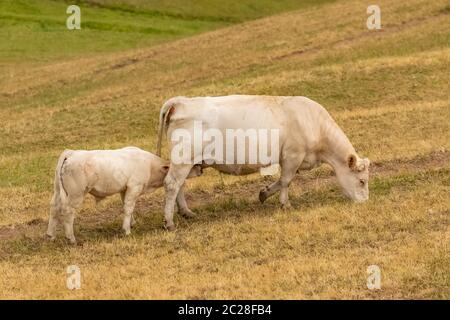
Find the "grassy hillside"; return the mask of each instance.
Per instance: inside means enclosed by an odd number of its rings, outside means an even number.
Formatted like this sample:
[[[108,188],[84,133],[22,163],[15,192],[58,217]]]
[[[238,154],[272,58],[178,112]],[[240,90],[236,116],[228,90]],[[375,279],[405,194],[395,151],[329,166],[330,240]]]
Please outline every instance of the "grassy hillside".
[[[17,1],[5,2],[10,12],[1,10],[0,22],[12,31],[1,28],[0,36],[18,40],[0,43],[0,136],[0,298],[363,298],[450,298],[450,171],[450,94],[448,88],[450,69],[450,10],[447,1],[412,0],[405,2],[379,1],[382,12],[382,31],[369,31],[366,27],[366,1],[339,1],[310,6],[313,2],[299,3],[300,9],[252,21],[247,20],[296,7],[293,0],[262,10],[256,1],[239,1],[220,9],[214,5],[175,1],[102,1],[86,1],[86,20],[110,26],[116,20],[127,32],[86,27],[82,34],[71,33],[58,25],[59,31],[43,32],[44,27],[57,21],[64,4],[52,1],[35,2],[34,8]],[[122,238],[120,200],[116,196],[96,207],[90,198],[75,221],[75,234],[84,244],[70,248],[61,237],[54,244],[44,241],[54,168],[58,154],[65,148],[114,148],[132,144],[154,152],[159,108],[167,98],[177,95],[221,95],[234,93],[308,96],[325,106],[350,138],[359,153],[373,161],[370,185],[371,199],[360,206],[345,200],[327,166],[298,176],[289,190],[294,210],[280,211],[276,197],[261,206],[257,199],[259,190],[275,178],[220,176],[213,171],[189,182],[188,201],[199,217],[190,221],[177,217],[178,230],[172,234],[162,230],[163,190],[141,199],[138,206],[138,224],[130,237]],[[65,289],[65,268],[72,263],[82,268],[83,288],[74,292]],[[367,266],[377,264],[382,270],[382,291],[371,291],[366,288]],[[82,42],[78,46],[56,36],[57,32]],[[151,25],[165,31],[160,34],[140,32]],[[37,16],[45,16],[49,22],[29,22]],[[179,30],[169,36],[166,30]]]
[[[85,55],[94,55],[101,52],[110,52],[147,46],[196,34],[283,11],[320,5],[334,0],[305,0],[301,1],[291,0],[273,1],[265,0],[221,1],[187,1],[107,0],[66,1],[44,0],[2,0],[0,6],[0,63],[12,61],[17,62],[32,62],[36,63]],[[66,10],[69,4],[78,4],[81,9],[81,31],[68,31],[66,27]]]

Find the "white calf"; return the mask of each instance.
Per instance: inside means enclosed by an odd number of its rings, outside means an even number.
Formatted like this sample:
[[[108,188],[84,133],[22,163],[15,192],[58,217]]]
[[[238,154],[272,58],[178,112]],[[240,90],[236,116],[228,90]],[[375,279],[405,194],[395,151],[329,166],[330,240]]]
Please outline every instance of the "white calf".
[[[50,216],[47,235],[54,240],[58,222],[62,222],[66,236],[72,244],[76,242],[73,231],[74,214],[81,205],[86,194],[91,194],[98,200],[114,194],[120,193],[123,201],[125,216],[123,222],[123,228],[126,235],[130,234],[130,228],[135,222],[133,214],[137,198],[145,192],[151,192],[158,188],[163,186],[163,182],[169,168],[168,162],[155,155],[135,147],[129,147],[117,150],[104,150],[82,151],[65,150],[59,158],[56,170],[54,184],[54,193],[51,203]],[[193,214],[187,206],[182,192],[177,201],[180,213],[189,217]],[[192,177],[201,175],[201,168],[198,166],[193,168],[189,176]]]

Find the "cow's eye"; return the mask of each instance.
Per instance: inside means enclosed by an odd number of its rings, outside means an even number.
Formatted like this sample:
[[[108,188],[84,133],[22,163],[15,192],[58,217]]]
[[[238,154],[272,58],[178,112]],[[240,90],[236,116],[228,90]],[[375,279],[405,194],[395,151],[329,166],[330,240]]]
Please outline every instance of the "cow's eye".
[[[360,182],[359,180],[361,186],[364,186],[365,184],[365,180],[361,179],[360,178]]]

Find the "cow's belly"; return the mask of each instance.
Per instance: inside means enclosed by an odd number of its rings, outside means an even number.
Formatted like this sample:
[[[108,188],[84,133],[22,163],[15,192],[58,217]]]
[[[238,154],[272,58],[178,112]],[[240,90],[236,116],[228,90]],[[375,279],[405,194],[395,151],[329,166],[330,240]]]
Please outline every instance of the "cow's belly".
[[[202,167],[211,167],[219,171],[220,172],[227,174],[236,175],[246,175],[258,172],[259,170],[262,166],[260,165],[249,165],[219,164],[215,164],[213,165],[205,165]]]

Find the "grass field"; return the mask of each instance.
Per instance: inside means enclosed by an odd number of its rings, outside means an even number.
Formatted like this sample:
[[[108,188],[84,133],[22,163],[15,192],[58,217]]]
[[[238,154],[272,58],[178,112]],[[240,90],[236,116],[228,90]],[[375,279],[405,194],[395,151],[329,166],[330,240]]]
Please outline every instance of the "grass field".
[[[381,8],[382,30],[370,31],[366,27],[368,1],[184,1],[102,0],[78,2],[82,11],[82,30],[70,31],[65,28],[67,2],[58,1],[6,1],[0,3],[0,264],[0,298],[128,298],[173,299],[177,298],[386,299],[450,299],[450,6],[447,0],[376,1]],[[121,235],[121,197],[113,197],[95,207],[95,201],[89,197],[75,222],[75,233],[81,245],[69,246],[61,233],[54,243],[44,239],[52,190],[53,174],[58,155],[64,148],[87,149],[114,148],[133,145],[155,152],[158,113],[162,103],[170,97],[236,94],[305,95],[324,105],[346,133],[359,153],[372,159],[369,202],[354,205],[343,197],[328,166],[298,175],[289,190],[294,209],[282,212],[275,197],[261,206],[257,198],[259,190],[274,178],[222,176],[208,169],[203,177],[189,181],[187,200],[199,216],[191,221],[176,216],[177,232],[163,231],[163,189],[140,199],[137,208],[137,225],[128,238]],[[66,267],[78,264],[82,275],[82,289],[71,291],[66,288]],[[371,264],[381,267],[381,290],[367,290],[367,269]]]

